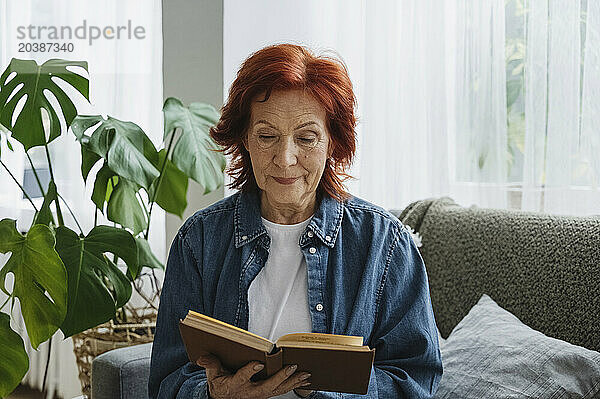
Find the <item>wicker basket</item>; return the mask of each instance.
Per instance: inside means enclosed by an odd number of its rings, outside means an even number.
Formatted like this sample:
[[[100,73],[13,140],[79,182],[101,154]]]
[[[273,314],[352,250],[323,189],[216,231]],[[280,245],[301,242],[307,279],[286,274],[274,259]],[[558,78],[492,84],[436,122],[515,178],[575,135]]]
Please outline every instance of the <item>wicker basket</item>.
[[[83,394],[90,398],[91,382],[91,367],[93,359],[97,356],[112,349],[137,345],[153,341],[156,322],[156,315],[149,315],[135,324],[115,324],[112,320],[96,327],[75,335],[72,337],[81,386]]]

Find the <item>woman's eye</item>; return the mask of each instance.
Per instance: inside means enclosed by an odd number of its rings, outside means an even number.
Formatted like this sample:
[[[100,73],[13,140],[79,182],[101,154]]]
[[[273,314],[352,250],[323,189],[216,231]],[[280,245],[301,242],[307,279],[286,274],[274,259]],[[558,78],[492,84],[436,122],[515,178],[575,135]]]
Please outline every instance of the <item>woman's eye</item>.
[[[263,148],[269,148],[274,145],[277,141],[277,136],[269,134],[258,134],[257,137],[257,144]]]
[[[300,141],[305,144],[311,144],[315,142],[315,138],[299,138]]]

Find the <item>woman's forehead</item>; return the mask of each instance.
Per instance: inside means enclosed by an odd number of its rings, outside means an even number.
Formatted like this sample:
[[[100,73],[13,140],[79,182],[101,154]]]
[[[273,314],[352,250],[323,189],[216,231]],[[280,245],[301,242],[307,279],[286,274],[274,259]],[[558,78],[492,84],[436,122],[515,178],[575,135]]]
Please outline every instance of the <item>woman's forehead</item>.
[[[315,122],[323,128],[325,124],[327,115],[324,107],[311,95],[300,90],[290,90],[286,91],[273,91],[267,101],[260,101],[264,96],[259,96],[251,103],[251,123],[254,125],[262,123],[266,125],[270,124],[275,125],[282,123],[304,123]]]

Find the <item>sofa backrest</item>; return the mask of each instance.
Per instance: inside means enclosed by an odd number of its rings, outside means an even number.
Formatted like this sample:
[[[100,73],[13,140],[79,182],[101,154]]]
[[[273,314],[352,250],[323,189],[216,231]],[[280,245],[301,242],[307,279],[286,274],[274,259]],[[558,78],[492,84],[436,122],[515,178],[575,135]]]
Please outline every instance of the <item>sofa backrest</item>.
[[[419,249],[426,265],[433,307],[437,324],[442,336],[446,338],[484,293],[532,328],[550,336],[600,352],[600,217],[580,217],[556,216],[527,212],[458,206],[452,199],[445,197],[414,202],[401,212],[392,211],[404,224],[409,226],[421,235],[422,245]]]

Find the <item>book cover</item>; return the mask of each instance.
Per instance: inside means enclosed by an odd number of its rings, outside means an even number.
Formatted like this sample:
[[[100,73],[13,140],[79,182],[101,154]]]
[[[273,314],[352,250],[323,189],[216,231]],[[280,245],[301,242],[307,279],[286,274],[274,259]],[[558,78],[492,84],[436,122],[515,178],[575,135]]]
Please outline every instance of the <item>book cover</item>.
[[[284,335],[274,343],[266,339],[234,326],[198,313],[190,311],[184,320],[180,321],[179,328],[190,361],[194,363],[202,354],[209,353],[218,357],[225,368],[233,373],[241,367],[252,361],[259,361],[266,367],[254,376],[253,380],[261,380],[271,376],[287,365],[298,364],[297,370],[312,373],[308,381],[312,384],[302,389],[350,393],[367,394],[371,369],[374,360],[375,350],[361,344],[364,338],[360,337],[315,333],[299,333]]]

